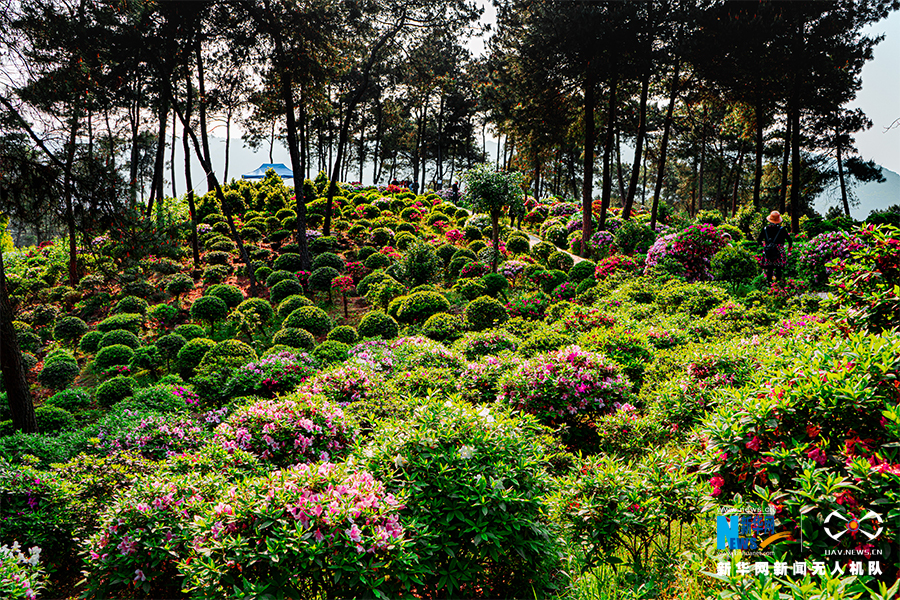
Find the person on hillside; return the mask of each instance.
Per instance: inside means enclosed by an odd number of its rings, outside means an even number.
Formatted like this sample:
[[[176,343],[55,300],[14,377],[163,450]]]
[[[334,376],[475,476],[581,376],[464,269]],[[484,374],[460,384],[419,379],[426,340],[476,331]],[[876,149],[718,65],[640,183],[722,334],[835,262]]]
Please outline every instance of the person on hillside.
[[[767,223],[763,228],[758,238],[759,242],[763,244],[763,256],[762,265],[766,271],[767,283],[771,284],[773,277],[773,272],[779,281],[784,281],[784,267],[788,261],[784,246],[786,242],[791,250],[793,246],[793,241],[787,230],[781,225],[782,221],[781,213],[773,210],[767,218]]]

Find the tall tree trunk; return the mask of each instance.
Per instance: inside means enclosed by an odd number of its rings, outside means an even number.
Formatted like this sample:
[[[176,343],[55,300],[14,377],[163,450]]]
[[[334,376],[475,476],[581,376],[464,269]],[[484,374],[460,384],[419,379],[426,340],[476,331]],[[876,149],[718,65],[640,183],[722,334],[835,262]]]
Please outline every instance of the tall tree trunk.
[[[131,106],[129,112],[129,118],[131,129],[131,146],[129,172],[129,180],[131,208],[134,209],[137,203],[138,183],[138,173],[139,151],[138,142],[139,138],[140,116],[140,109],[138,101],[134,101]],[[140,92],[140,85],[137,91]]]
[[[792,136],[791,193],[790,211],[791,215],[791,231],[795,236],[799,231],[799,222],[802,211],[800,194],[801,190],[800,182],[801,168],[800,143],[800,112],[798,104],[795,101],[792,117]]]
[[[79,120],[76,107],[76,113],[72,118],[70,124],[71,129],[66,149],[66,160],[64,172],[64,186],[63,190],[66,209],[66,219],[68,231],[69,245],[68,274],[70,286],[75,287],[78,282],[76,228],[74,216],[72,192],[72,169],[76,148],[76,138],[79,125]]]
[[[200,259],[197,227],[198,227],[190,160],[191,154],[187,131],[183,130],[182,140],[183,144],[185,179],[187,190],[187,196],[191,222],[191,242],[192,256],[195,270],[200,268]],[[186,84],[187,94],[185,106],[185,113],[188,123],[190,121],[193,105],[193,86],[188,75]]]
[[[437,188],[443,188],[443,167],[442,138],[443,116],[445,105],[445,96],[441,90],[437,126],[437,145],[436,170]]]
[[[652,201],[650,227],[655,230],[657,223],[659,201],[663,182],[665,175],[666,162],[668,143],[671,127],[674,108],[677,98],[680,62],[676,60],[674,65],[670,88],[670,98],[664,122],[663,134],[660,144],[660,149],[654,193]]]
[[[636,143],[633,167],[627,195],[623,209],[623,218],[628,219],[630,218],[641,170],[643,146],[646,132],[646,123],[647,101],[650,76],[649,71],[643,78],[641,91],[639,111],[639,122]]]
[[[621,158],[621,149],[620,130],[617,123],[615,135],[615,145],[616,167],[617,180],[619,193],[619,199],[620,205],[624,203],[626,195]]]
[[[582,233],[581,256],[586,257],[590,254],[588,248],[592,232],[593,175],[594,165],[594,149],[596,144],[594,112],[595,106],[595,76],[593,70],[588,67],[584,85],[584,127],[585,131],[584,144],[582,202]],[[539,183],[539,163],[537,164],[535,180]]]
[[[697,208],[697,212],[703,209],[704,184],[706,161],[706,129],[705,125],[706,119],[706,109],[704,106],[703,131],[701,138],[701,150],[699,166],[698,181]]]
[[[791,138],[792,119],[790,117],[790,110],[786,116],[786,121],[784,143],[784,148],[781,173],[781,187],[779,197],[779,212],[783,214],[786,213],[789,161],[790,156]]]
[[[365,115],[362,113],[361,117],[359,143],[359,181],[361,185],[364,176],[365,152]]]
[[[177,115],[173,113],[172,133],[171,140],[170,169],[172,192],[172,198],[177,198],[176,179],[175,153],[176,147],[176,137]]]
[[[836,155],[839,179],[842,200],[845,216],[849,217],[851,216],[846,184],[844,174],[842,156],[842,142],[840,132],[836,130]]]
[[[198,35],[194,41],[195,45],[194,49],[197,65],[198,89],[198,98],[200,137],[204,159],[206,164],[210,165],[210,169],[207,173],[207,179],[208,191],[214,190],[217,180],[211,171],[212,163],[208,137],[207,118],[207,113],[206,109],[207,99],[205,89],[204,67],[203,62],[200,36]]]
[[[225,152],[223,179],[226,183],[228,181],[228,177],[230,154],[230,130],[232,115],[232,110],[228,109],[226,116],[226,129]]]
[[[615,140],[615,128],[616,94],[618,81],[617,74],[613,74],[610,84],[607,118],[607,128],[604,151],[603,162],[603,176],[601,198],[601,211],[598,228],[602,230],[605,228],[607,213],[610,203],[612,182],[610,168],[612,148]]]
[[[740,143],[737,163],[735,169],[735,175],[732,198],[731,214],[732,218],[736,215],[737,209],[739,186],[741,179],[743,162],[745,154],[743,143]]]
[[[24,433],[33,433],[37,431],[34,408],[29,385],[26,376],[21,353],[17,340],[17,336],[13,323],[15,316],[9,300],[2,251],[0,247],[0,373],[2,373],[10,411],[13,428]]]
[[[271,124],[269,140],[269,148],[268,152],[269,164],[273,164],[273,153],[275,137],[275,120],[273,119]]]
[[[754,184],[754,194],[753,199],[754,207],[758,209],[761,205],[761,182],[763,173],[764,129],[764,111],[762,97],[757,99],[755,110],[755,161]]]
[[[153,178],[146,213],[148,217],[152,215],[153,204],[155,199],[162,199],[163,176],[164,166],[164,159],[166,140],[166,129],[168,118],[168,102],[163,98],[160,103],[159,124],[159,130],[154,170],[153,171]]]

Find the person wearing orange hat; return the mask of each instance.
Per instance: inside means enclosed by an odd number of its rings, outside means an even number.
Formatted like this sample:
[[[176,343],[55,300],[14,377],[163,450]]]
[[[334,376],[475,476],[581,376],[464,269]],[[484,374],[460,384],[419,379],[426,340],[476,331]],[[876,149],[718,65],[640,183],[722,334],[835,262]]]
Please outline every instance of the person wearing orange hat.
[[[784,267],[788,261],[784,246],[786,242],[791,250],[793,246],[793,241],[787,230],[781,225],[782,221],[781,213],[773,210],[767,218],[767,222],[757,240],[763,244],[763,258],[762,265],[766,271],[767,282],[771,284],[773,276],[773,271],[779,282],[784,280]]]

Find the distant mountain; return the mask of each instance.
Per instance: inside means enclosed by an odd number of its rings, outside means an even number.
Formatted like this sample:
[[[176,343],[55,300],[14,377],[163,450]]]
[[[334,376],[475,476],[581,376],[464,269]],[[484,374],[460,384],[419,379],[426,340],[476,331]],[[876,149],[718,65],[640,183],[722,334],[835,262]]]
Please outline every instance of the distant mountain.
[[[851,215],[858,220],[864,220],[872,210],[888,208],[888,206],[900,204],[900,175],[882,166],[882,173],[886,181],[882,183],[866,183],[853,187],[853,193],[858,199],[857,207],[851,206]],[[836,192],[832,191],[822,195],[815,200],[814,207],[819,213],[824,215],[831,206],[841,206],[841,199],[839,190]]]

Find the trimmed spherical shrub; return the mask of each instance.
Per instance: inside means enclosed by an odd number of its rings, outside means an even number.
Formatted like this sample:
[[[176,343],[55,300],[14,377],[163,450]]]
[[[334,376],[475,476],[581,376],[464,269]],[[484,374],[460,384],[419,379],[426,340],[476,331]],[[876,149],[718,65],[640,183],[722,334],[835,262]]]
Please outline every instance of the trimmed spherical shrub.
[[[487,295],[495,297],[508,288],[509,284],[507,278],[498,273],[488,273],[481,278],[481,280],[485,285]]]
[[[205,253],[204,262],[209,265],[228,265],[231,258],[230,252],[226,251],[213,251]]]
[[[375,253],[366,258],[363,262],[366,267],[373,270],[386,268],[392,263],[389,257],[380,253]]]
[[[76,429],[76,421],[74,417],[68,410],[55,406],[42,406],[35,409],[35,421],[39,432],[44,433],[49,433]]]
[[[508,318],[508,314],[504,306],[495,299],[487,296],[482,296],[470,302],[465,309],[465,321],[468,327],[473,330],[478,331],[490,328],[505,322]]]
[[[203,296],[192,303],[190,310],[191,317],[195,320],[212,324],[225,318],[228,313],[228,307],[222,299],[214,296]]]
[[[458,277],[465,266],[476,261],[468,256],[460,256],[453,258],[447,268],[448,274],[454,277]]]
[[[568,271],[568,275],[570,280],[575,283],[579,283],[584,280],[593,276],[595,271],[596,266],[594,262],[588,260],[584,260],[573,265]]]
[[[376,271],[363,277],[357,285],[357,291],[360,296],[366,296],[369,292],[371,287],[388,279],[392,279],[389,275],[382,271]]]
[[[371,246],[361,246],[357,252],[357,259],[360,261],[365,261],[365,259],[374,254],[377,253],[377,249]]]
[[[487,287],[483,280],[479,278],[462,278],[454,285],[453,290],[467,300],[470,301],[476,298],[487,294]]]
[[[99,347],[100,341],[105,333],[98,331],[89,331],[81,337],[79,344],[79,349],[84,353],[95,353]]]
[[[95,393],[95,399],[98,405],[102,407],[109,407],[133,395],[134,391],[138,387],[135,379],[127,376],[116,376],[101,384],[97,389]]]
[[[520,338],[503,329],[492,329],[484,331],[468,333],[455,344],[454,348],[462,353],[467,360],[474,361],[486,356],[496,356],[505,351],[515,352],[521,342]]]
[[[547,264],[550,269],[554,269],[565,272],[568,272],[574,264],[574,260],[571,255],[558,251],[551,254],[547,259]]]
[[[275,313],[269,301],[261,298],[248,298],[240,303],[237,307],[236,310],[247,318],[257,321],[261,325],[265,325],[269,323],[274,319]]]
[[[281,281],[290,280],[296,281],[297,279],[296,275],[292,272],[284,270],[277,270],[270,273],[265,280],[266,287],[271,288]]]
[[[306,330],[314,335],[325,335],[332,329],[334,325],[330,317],[322,310],[317,307],[311,306],[298,308],[287,316],[282,327],[292,327]]]
[[[548,328],[542,328],[529,334],[519,348],[518,352],[520,355],[530,357],[542,352],[548,352],[557,350],[573,342],[570,337]]]
[[[310,274],[308,284],[310,289],[316,291],[330,291],[332,280],[341,275],[338,270],[329,266],[323,266],[318,268]]]
[[[542,291],[547,294],[550,294],[561,284],[569,280],[566,273],[560,270],[550,270],[548,271],[544,271],[540,279],[540,284]]]
[[[201,326],[191,323],[178,325],[172,332],[182,336],[188,341],[192,340],[192,339],[205,337],[206,331]]]
[[[137,348],[131,362],[131,365],[139,370],[149,370],[154,372],[162,366],[164,361],[156,345],[152,344]]]
[[[100,341],[98,348],[102,349],[106,347],[118,344],[124,345],[134,350],[141,346],[141,341],[135,334],[129,331],[119,329],[121,330],[115,330],[105,333]]]
[[[45,387],[57,390],[67,387],[73,382],[80,372],[77,361],[69,355],[60,354],[46,360],[38,378],[41,384]]]
[[[759,266],[752,254],[745,249],[729,245],[718,252],[711,259],[711,271],[716,280],[738,284],[750,281],[759,273]]]
[[[235,269],[229,265],[213,265],[203,270],[202,279],[205,284],[215,284],[223,282]]]
[[[326,340],[317,346],[313,351],[313,356],[326,365],[337,363],[344,362],[348,359],[349,345],[344,343],[332,340]]]
[[[97,352],[94,362],[95,369],[101,371],[114,366],[128,365],[133,357],[135,351],[130,347],[125,345],[117,344],[102,348]]]
[[[355,329],[351,326],[346,325],[342,325],[334,328],[328,333],[327,338],[329,340],[338,341],[350,345],[355,344],[358,340],[358,335]]]
[[[314,271],[317,269],[324,267],[330,267],[340,272],[344,271],[345,263],[338,255],[331,252],[324,252],[315,257],[315,258],[312,262],[312,267]]]
[[[530,243],[528,238],[523,235],[514,234],[509,237],[506,242],[506,247],[507,251],[513,254],[524,254],[528,252],[530,248]]]
[[[450,309],[450,305],[446,298],[439,292],[429,292],[416,292],[408,295],[400,307],[398,314],[397,320],[404,323],[420,323],[425,321],[431,316],[440,312],[446,312]]]
[[[428,318],[424,324],[422,331],[425,336],[431,339],[442,342],[455,340],[461,335],[464,328],[464,324],[458,316],[447,313],[437,313]]]
[[[143,322],[143,315],[139,314],[125,313],[110,316],[97,324],[97,330],[104,333],[118,329],[124,329],[130,331],[136,335],[140,333],[140,329]]]
[[[244,294],[237,286],[224,284],[216,284],[209,287],[204,291],[203,296],[210,296],[219,298],[224,302],[229,309],[237,307],[244,299]]]
[[[291,295],[283,300],[278,304],[277,313],[278,317],[283,321],[291,313],[299,308],[310,306],[314,306],[314,303],[307,297],[300,295]]]
[[[70,412],[74,412],[88,408],[91,402],[91,396],[84,388],[69,388],[59,392],[47,399],[46,405],[53,406],[64,409]]]
[[[293,327],[286,327],[279,330],[273,337],[273,344],[287,346],[293,348],[307,350],[312,350],[315,346],[315,338],[311,333],[304,329]]]
[[[273,267],[276,271],[281,270],[292,272],[292,273],[303,269],[302,258],[300,254],[292,253],[288,252],[280,255],[273,263]]]
[[[334,236],[322,236],[309,241],[309,250],[314,253],[332,252],[337,244],[337,238]],[[336,226],[335,230],[339,230]]]
[[[539,242],[532,247],[530,251],[530,255],[542,262],[546,261],[550,255],[557,251],[557,249],[554,245],[547,242]]]
[[[173,296],[180,296],[193,290],[195,285],[192,278],[184,274],[175,274],[168,278],[165,287],[166,292]]]
[[[285,279],[274,284],[270,289],[270,302],[274,304],[279,304],[285,299],[291,296],[303,294],[304,290],[302,285],[295,276],[291,279]]]
[[[58,319],[54,327],[53,334],[55,340],[71,345],[78,341],[88,330],[87,324],[80,318],[73,316]]]
[[[208,375],[218,371],[234,369],[258,358],[252,347],[241,341],[233,339],[229,339],[218,343],[206,353],[197,368],[198,376]]]
[[[173,305],[161,303],[154,306],[149,309],[148,313],[151,318],[163,324],[172,322],[179,316],[180,310]]]
[[[176,333],[172,333],[160,337],[156,341],[155,345],[156,347],[167,362],[170,362],[172,358],[176,357],[178,353],[187,342],[186,338]]]
[[[357,330],[361,338],[376,338],[391,339],[396,338],[399,333],[399,326],[396,320],[383,312],[379,311],[370,311],[363,317],[358,326]]]
[[[270,267],[266,266],[260,266],[254,271],[254,275],[257,281],[261,282],[265,282],[269,276],[274,272]]]
[[[499,383],[501,391],[497,401],[508,403],[511,407],[533,414],[543,420],[552,422],[571,419],[573,415],[599,413],[627,400],[630,383],[617,367],[602,354],[587,352],[576,346],[572,346],[535,357],[502,376]]]
[[[132,295],[133,296],[127,296],[118,301],[112,309],[112,314],[132,313],[137,314],[146,314],[149,306],[146,300]]]
[[[184,374],[189,374],[198,366],[208,351],[215,346],[215,342],[209,338],[198,337],[189,340],[177,353],[175,366],[178,371]]]

